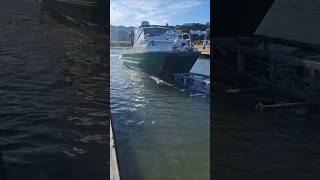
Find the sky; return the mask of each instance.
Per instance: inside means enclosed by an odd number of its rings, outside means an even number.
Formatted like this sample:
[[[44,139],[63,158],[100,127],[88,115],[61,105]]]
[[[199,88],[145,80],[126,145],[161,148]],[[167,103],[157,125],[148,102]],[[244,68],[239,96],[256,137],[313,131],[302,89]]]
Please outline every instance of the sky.
[[[210,21],[210,0],[110,0],[110,21],[111,25],[136,26],[140,25],[142,21],[148,21],[152,24],[159,25],[164,25],[167,23],[170,25],[176,25],[186,23],[205,23]]]

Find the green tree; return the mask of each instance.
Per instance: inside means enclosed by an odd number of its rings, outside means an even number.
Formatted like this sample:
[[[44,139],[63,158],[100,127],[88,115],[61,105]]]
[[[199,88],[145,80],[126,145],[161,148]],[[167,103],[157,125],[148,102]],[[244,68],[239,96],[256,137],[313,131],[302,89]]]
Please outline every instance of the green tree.
[[[208,29],[205,35],[205,39],[209,40],[210,38],[210,29]]]

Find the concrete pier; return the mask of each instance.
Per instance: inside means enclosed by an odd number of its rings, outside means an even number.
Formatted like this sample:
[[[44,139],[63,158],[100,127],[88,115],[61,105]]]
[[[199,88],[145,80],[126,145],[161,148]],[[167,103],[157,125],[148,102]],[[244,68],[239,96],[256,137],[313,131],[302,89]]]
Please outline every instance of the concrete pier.
[[[110,122],[110,180],[120,180],[120,177],[118,167],[117,159],[116,155],[115,146],[113,135],[112,126]]]

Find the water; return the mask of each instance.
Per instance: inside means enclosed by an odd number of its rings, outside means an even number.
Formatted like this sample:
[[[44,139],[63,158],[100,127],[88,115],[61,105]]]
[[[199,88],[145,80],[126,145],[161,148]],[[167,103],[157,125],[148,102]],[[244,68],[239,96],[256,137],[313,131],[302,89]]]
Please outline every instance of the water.
[[[109,79],[106,58],[105,38],[89,30],[79,29],[63,24],[59,21],[50,17],[47,12],[42,11],[37,2],[32,0],[5,0],[1,2],[0,13],[0,106],[0,146],[6,162],[6,171],[10,180],[21,179],[39,180],[74,179],[107,179],[109,159],[108,96],[107,88]]]
[[[213,149],[214,158],[213,163],[213,173],[215,178],[222,179],[234,179],[238,177],[242,177],[246,179],[273,179],[316,179],[320,177],[319,169],[320,161],[320,133],[319,112],[311,112],[307,107],[300,107],[280,108],[261,112],[255,111],[255,102],[249,102],[245,99],[233,96],[227,96],[219,94],[215,94],[214,99],[214,107],[215,117],[213,125],[213,140],[214,144]]]
[[[210,127],[210,103],[209,98],[199,97],[192,97],[186,92],[181,91],[172,87],[164,87],[157,84],[147,75],[141,72],[135,71],[123,66],[119,58],[120,52],[124,49],[118,48],[112,48],[110,57],[111,93],[111,105],[112,119],[115,130],[120,166],[120,172],[123,179],[138,180],[145,180],[181,179],[185,180],[192,179],[202,180],[209,179],[210,151],[209,145]],[[198,60],[193,71],[200,73],[208,73],[209,60]]]

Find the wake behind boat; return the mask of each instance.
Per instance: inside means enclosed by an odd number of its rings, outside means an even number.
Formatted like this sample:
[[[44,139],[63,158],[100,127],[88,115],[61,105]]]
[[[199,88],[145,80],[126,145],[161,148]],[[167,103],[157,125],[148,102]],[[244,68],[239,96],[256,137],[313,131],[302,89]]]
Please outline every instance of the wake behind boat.
[[[134,69],[138,69],[152,75],[157,76],[165,75],[171,73],[188,73],[191,69],[201,53],[191,46],[190,36],[185,34],[186,35],[179,35],[176,30],[167,26],[150,25],[148,21],[143,21],[140,27],[135,28],[132,33],[130,33],[129,37],[131,41],[131,45],[132,47],[122,54],[123,65],[124,64]]]

